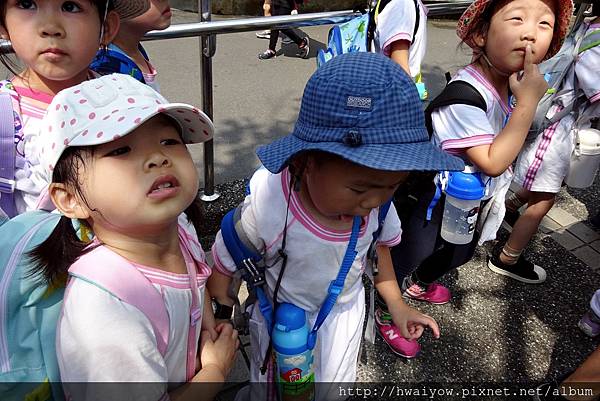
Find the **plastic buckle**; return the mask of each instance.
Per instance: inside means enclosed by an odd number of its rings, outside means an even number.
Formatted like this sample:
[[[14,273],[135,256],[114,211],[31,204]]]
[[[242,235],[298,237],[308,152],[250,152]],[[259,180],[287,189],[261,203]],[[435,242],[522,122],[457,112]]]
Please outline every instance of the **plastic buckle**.
[[[260,268],[257,265],[251,258],[247,258],[242,261],[243,269],[246,274],[247,281],[252,287],[264,285],[265,281],[264,274]]]
[[[329,286],[328,291],[329,294],[338,295],[342,292],[343,288],[343,286],[337,285],[335,281],[335,280],[331,282]]]
[[[0,177],[0,192],[7,193],[12,193],[15,191],[16,185],[16,181],[3,178]]]

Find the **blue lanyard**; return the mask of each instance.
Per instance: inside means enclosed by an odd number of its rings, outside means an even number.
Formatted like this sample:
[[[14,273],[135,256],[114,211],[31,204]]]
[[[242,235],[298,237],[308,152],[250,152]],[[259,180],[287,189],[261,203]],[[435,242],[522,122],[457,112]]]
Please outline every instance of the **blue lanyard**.
[[[326,318],[333,308],[339,295],[343,289],[345,280],[357,255],[356,247],[358,239],[360,227],[362,220],[358,215],[353,218],[353,224],[350,239],[336,279],[331,282],[328,289],[328,293],[319,311],[313,328],[308,336],[308,345],[309,349],[313,349],[315,345],[317,336],[317,332],[324,322]]]

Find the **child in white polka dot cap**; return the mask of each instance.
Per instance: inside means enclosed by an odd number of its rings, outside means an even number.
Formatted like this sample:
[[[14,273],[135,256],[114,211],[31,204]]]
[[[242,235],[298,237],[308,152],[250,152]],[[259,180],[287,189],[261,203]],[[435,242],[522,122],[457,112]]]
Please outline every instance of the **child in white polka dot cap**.
[[[47,194],[61,215],[60,221],[45,241],[34,251],[35,271],[43,274],[46,281],[53,284],[69,275],[61,316],[58,321],[56,352],[62,377],[69,395],[93,393],[99,399],[115,399],[113,394],[97,394],[111,391],[110,386],[94,387],[93,391],[79,384],[97,381],[142,382],[151,384],[128,389],[127,399],[167,399],[174,383],[182,384],[191,381],[222,382],[230,372],[238,344],[237,333],[230,324],[215,324],[210,302],[204,302],[204,288],[211,271],[195,233],[202,223],[197,198],[199,176],[185,143],[200,143],[212,137],[214,126],[206,115],[190,105],[168,102],[151,88],[126,75],[114,74],[92,80],[62,91],[55,96],[43,121],[42,165],[51,179]],[[114,295],[77,277],[77,269],[83,265],[101,274],[106,263],[118,263],[119,271],[138,271],[154,285],[138,293],[142,299],[150,299],[156,289],[162,297],[169,324],[154,330],[152,323],[138,310],[125,304]],[[74,220],[95,234],[91,243],[81,240],[75,230]],[[178,339],[167,347],[167,339]]]

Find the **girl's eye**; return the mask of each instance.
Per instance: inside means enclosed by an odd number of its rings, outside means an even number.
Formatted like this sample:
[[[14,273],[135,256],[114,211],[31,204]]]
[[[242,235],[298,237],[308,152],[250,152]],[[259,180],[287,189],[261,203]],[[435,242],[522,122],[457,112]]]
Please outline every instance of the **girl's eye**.
[[[16,2],[16,6],[19,8],[24,9],[31,9],[35,8],[35,3],[32,1],[24,0],[20,0]]]
[[[553,28],[553,26],[550,22],[546,21],[542,21],[541,24],[544,25],[549,26],[547,27]]]
[[[355,188],[349,187],[349,189],[353,192],[357,194],[364,194],[366,191],[362,189]]]
[[[105,157],[109,157],[120,156],[130,152],[131,150],[132,149],[128,146],[124,146],[113,150],[106,154]]]
[[[178,145],[183,143],[181,141],[176,139],[170,138],[171,139],[165,139],[160,141],[161,145],[169,146],[172,145]]]
[[[511,20],[520,21],[522,21],[522,18],[520,17],[512,17]]]
[[[81,7],[77,4],[76,3],[71,1],[68,1],[62,4],[62,10],[66,12],[73,13],[82,11]]]

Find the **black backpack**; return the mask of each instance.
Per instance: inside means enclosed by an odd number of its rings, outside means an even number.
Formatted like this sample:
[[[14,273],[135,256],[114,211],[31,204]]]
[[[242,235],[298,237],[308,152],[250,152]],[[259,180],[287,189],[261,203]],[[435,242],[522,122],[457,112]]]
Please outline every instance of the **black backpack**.
[[[425,109],[425,122],[430,138],[433,133],[432,121],[431,114],[438,108],[455,104],[464,104],[474,106],[486,112],[487,108],[486,102],[480,93],[475,87],[466,81],[458,80],[450,82],[450,74],[446,73],[447,84],[440,94],[433,99]]]

